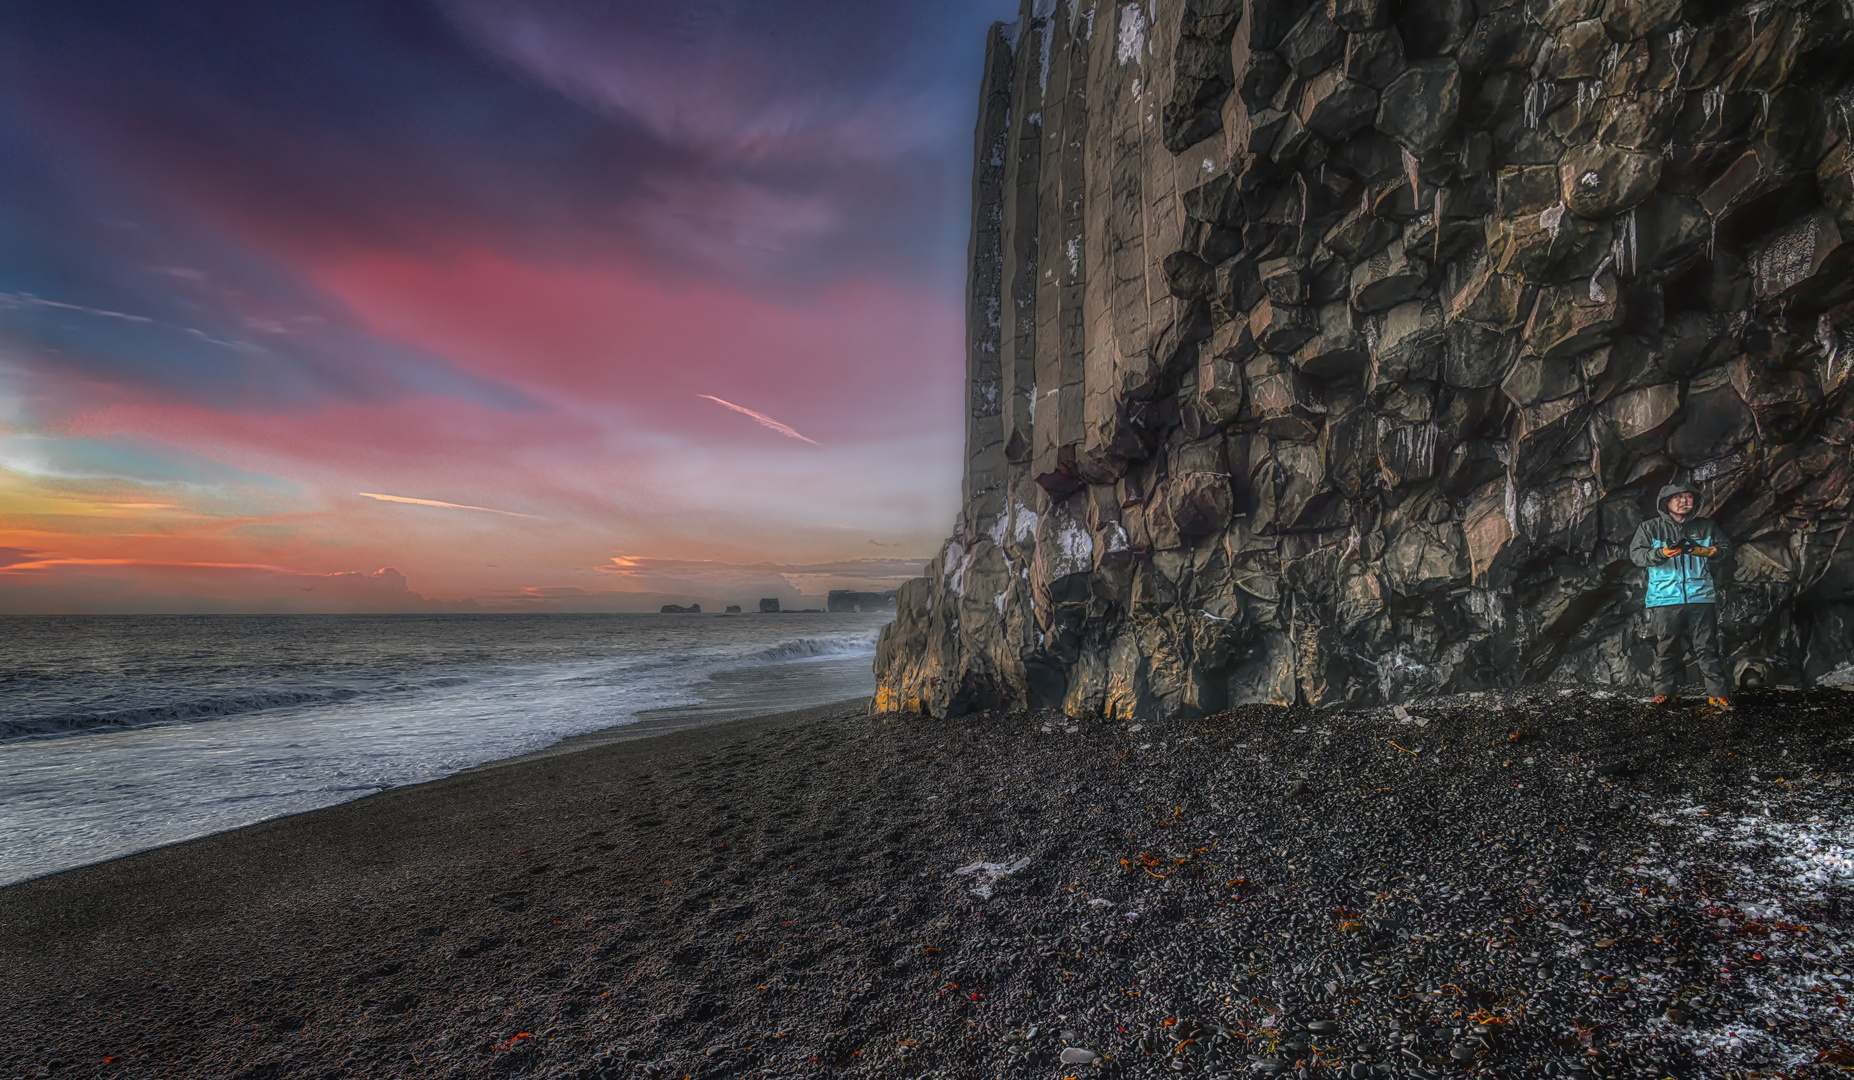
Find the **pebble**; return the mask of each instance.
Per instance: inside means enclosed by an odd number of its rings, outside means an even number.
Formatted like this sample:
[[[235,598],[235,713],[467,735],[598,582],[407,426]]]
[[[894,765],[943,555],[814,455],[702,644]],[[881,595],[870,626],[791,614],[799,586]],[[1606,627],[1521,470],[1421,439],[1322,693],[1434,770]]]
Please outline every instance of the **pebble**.
[[[1161,733],[1183,751],[1156,768],[1135,746],[1137,725],[1111,750],[1093,740],[1037,737],[1038,723],[1068,724],[1051,713],[884,724],[878,736],[850,727],[829,734],[853,749],[861,738],[886,748],[874,768],[837,778],[847,787],[898,762],[894,804],[788,796],[797,815],[756,859],[753,840],[729,837],[727,854],[666,868],[642,910],[697,897],[695,918],[657,924],[626,910],[628,932],[614,952],[611,1010],[623,994],[643,995],[657,969],[631,962],[659,934],[690,969],[746,973],[712,976],[797,1032],[764,1045],[744,1025],[750,1009],[725,1013],[682,1043],[681,1057],[723,1038],[763,1056],[771,1077],[821,1076],[809,1061],[826,1030],[844,1030],[853,1071],[915,1080],[923,1050],[901,1054],[864,1035],[893,1006],[896,1029],[935,1047],[935,1077],[1066,1076],[1104,1066],[1127,1079],[1292,1074],[1310,1047],[1345,1043],[1344,1065],[1316,1072],[1357,1078],[1579,1075],[1565,1071],[1585,1050],[1556,1042],[1583,1019],[1596,1030],[1603,1077],[1649,1077],[1651,1065],[1697,1042],[1692,1017],[1774,1016],[1738,980],[1739,914],[1725,926],[1691,894],[1660,899],[1661,886],[1635,873],[1695,862],[1733,870],[1698,840],[1693,825],[1717,829],[1745,813],[1801,824],[1813,813],[1850,820],[1850,787],[1760,788],[1749,811],[1738,795],[1757,741],[1712,731],[1662,750],[1630,751],[1656,780],[1671,774],[1669,755],[1687,755],[1689,772],[1677,797],[1635,780],[1590,785],[1572,756],[1601,737],[1612,746],[1640,708],[1617,700],[1601,724],[1538,709],[1433,705],[1436,765],[1400,754],[1373,765],[1385,727],[1357,714],[1321,713],[1321,735],[1333,748],[1285,737],[1308,713],[1260,709],[1229,718],[1167,723]],[[1007,850],[1037,857],[1036,870],[1003,881],[987,900],[942,883],[925,865],[957,866]],[[1800,911],[1765,917],[1828,927],[1783,953],[1766,947],[1758,978],[1808,969],[1789,954],[1853,944],[1846,931]],[[1484,780],[1522,723],[1539,760],[1524,790]],[[676,1041],[698,1029],[640,1035],[640,1056],[663,1057],[657,1080],[683,1072]],[[1741,1075],[1777,1057],[1764,1045],[1722,1050],[1713,1076]],[[1785,1052],[1812,1057],[1825,1043],[1801,1022],[1772,1034]],[[893,935],[903,950],[865,953],[844,943]],[[1626,981],[1594,977],[1636,970],[1642,952],[1674,954]],[[753,904],[752,916],[725,924],[716,917],[729,906]],[[971,1039],[972,1024],[1025,1034]],[[869,975],[877,988],[859,999],[843,993]],[[1706,819],[1679,817],[1680,806],[1709,806]],[[998,747],[968,736],[996,724]],[[788,971],[793,952],[805,951],[812,967]],[[1813,776],[1839,767],[1812,755]],[[1774,980],[1778,1002],[1802,997]]]

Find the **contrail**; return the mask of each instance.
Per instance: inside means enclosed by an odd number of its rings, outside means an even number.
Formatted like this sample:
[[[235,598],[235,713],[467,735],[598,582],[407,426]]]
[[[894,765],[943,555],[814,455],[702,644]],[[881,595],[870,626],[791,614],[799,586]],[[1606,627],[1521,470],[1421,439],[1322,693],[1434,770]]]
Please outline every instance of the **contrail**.
[[[360,496],[382,501],[447,508],[471,510],[507,516],[537,520],[546,520],[537,516],[490,508],[393,495],[362,492]]]
[[[732,403],[711,395],[699,394],[698,396],[714,402],[751,418],[762,425],[783,435],[809,443],[815,446],[822,445],[799,433],[790,427],[758,412]]]

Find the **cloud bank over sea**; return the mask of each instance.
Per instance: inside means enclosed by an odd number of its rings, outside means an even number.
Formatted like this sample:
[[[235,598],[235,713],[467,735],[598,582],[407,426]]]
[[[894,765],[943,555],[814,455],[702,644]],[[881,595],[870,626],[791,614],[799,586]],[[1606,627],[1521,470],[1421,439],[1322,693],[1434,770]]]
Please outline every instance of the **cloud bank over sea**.
[[[614,550],[724,565],[810,565],[899,552],[926,557],[954,509],[960,447],[968,158],[985,26],[1015,5],[597,4],[582,0],[387,6],[354,0],[312,4],[205,2],[9,6],[0,24],[0,262],[0,546],[36,553],[0,572],[9,605],[91,606],[280,601],[250,566],[308,578],[402,570],[421,597],[444,603],[611,584],[595,567]],[[369,610],[380,594],[367,584],[349,598]]]

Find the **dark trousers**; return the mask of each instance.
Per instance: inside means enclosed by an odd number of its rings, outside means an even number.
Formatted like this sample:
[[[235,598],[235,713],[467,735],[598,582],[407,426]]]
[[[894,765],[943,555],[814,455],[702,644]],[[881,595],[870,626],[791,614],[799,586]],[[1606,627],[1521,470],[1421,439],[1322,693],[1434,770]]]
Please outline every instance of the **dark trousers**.
[[[1690,640],[1694,658],[1700,668],[1708,696],[1728,697],[1718,648],[1716,604],[1691,603],[1647,608],[1649,627],[1655,638],[1655,661],[1652,674],[1654,693],[1658,695],[1672,695],[1684,669],[1682,638]]]

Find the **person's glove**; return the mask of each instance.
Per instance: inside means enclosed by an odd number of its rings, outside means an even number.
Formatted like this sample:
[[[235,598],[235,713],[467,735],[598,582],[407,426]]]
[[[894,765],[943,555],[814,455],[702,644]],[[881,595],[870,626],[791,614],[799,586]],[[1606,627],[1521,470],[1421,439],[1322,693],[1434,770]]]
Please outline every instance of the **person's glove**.
[[[1677,548],[1669,546],[1663,546],[1658,549],[1659,554],[1664,558],[1673,558],[1679,556],[1682,552]]]

